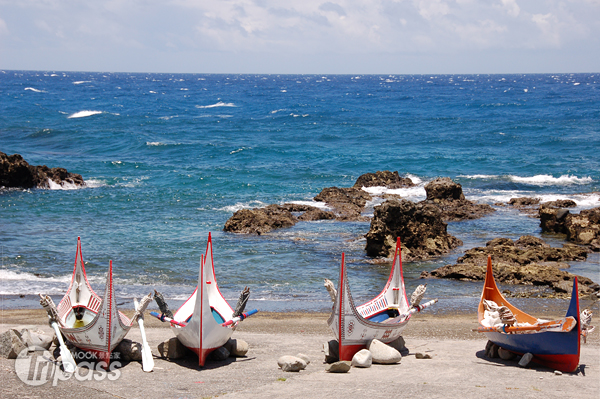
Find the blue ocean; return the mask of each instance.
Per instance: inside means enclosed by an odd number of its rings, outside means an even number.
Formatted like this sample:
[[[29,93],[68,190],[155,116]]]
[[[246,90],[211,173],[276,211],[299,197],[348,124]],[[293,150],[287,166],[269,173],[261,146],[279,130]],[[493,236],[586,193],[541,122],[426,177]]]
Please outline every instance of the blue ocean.
[[[50,189],[0,191],[1,307],[38,307],[34,296],[41,292],[59,297],[67,290],[74,265],[77,237],[81,237],[83,256],[91,285],[101,294],[110,259],[113,263],[118,302],[132,309],[132,299],[158,289],[173,307],[187,298],[196,286],[200,257],[205,252],[208,233],[212,233],[216,276],[223,294],[233,305],[244,285],[251,289],[251,306],[264,311],[328,311],[332,305],[322,279],[338,282],[341,253],[346,253],[350,285],[357,302],[378,294],[387,280],[391,264],[373,262],[363,251],[370,222],[308,221],[260,236],[224,233],[223,224],[239,209],[294,202],[323,206],[311,200],[325,187],[351,187],[361,174],[383,170],[397,171],[418,184],[413,189],[389,190],[415,202],[425,199],[424,186],[435,177],[449,177],[461,184],[468,200],[494,205],[497,212],[482,219],[449,223],[448,230],[465,244],[443,258],[403,264],[408,293],[421,283],[420,272],[454,263],[466,250],[498,237],[538,236],[559,247],[565,238],[542,234],[538,220],[507,206],[496,206],[516,197],[537,197],[545,201],[570,198],[578,204],[572,212],[600,206],[600,74],[468,75],[239,75],[0,71],[0,152],[21,154],[29,164],[64,168],[85,177],[86,188],[52,185]],[[474,310],[481,292],[481,283],[428,279],[428,298],[439,298],[438,309]],[[569,271],[600,282],[600,254],[592,253],[585,262],[573,262]],[[367,216],[382,199],[368,204]],[[383,193],[387,190],[376,188],[369,191]]]

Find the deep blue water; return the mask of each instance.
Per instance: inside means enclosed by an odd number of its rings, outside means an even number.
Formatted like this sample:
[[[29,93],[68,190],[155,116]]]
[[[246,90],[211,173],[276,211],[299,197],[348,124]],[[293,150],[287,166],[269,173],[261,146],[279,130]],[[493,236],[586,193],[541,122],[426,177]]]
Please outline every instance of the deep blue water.
[[[0,152],[21,154],[32,165],[60,166],[85,177],[87,189],[11,190],[0,193],[1,296],[43,293],[59,295],[66,290],[74,262],[77,237],[81,236],[86,269],[93,285],[101,292],[109,259],[113,260],[118,296],[127,302],[156,287],[174,302],[183,300],[196,286],[200,255],[204,253],[208,233],[212,231],[217,279],[227,299],[234,303],[244,285],[250,286],[255,307],[265,310],[328,310],[330,298],[322,286],[324,276],[337,283],[341,253],[346,252],[353,295],[364,300],[379,292],[387,279],[390,265],[373,265],[365,255],[364,246],[369,223],[307,222],[262,236],[235,235],[221,231],[226,221],[237,209],[295,201],[308,202],[326,186],[350,187],[362,173],[395,169],[419,184],[417,188],[398,191],[413,201],[425,199],[424,185],[437,176],[448,176],[461,184],[468,199],[493,204],[521,196],[536,196],[546,200],[569,198],[578,202],[578,210],[600,206],[600,74],[519,75],[411,75],[389,76],[361,75],[203,75],[0,71]],[[444,258],[403,265],[409,292],[419,283],[419,272],[453,262],[467,249],[497,237],[541,236],[539,221],[502,206],[495,214],[475,221],[450,223],[448,229],[466,244]],[[427,296],[445,298],[450,307],[470,307],[480,294],[481,284],[430,280]],[[571,271],[600,281],[600,261],[597,252],[585,262],[573,262]],[[543,236],[557,247],[563,242],[555,237]],[[19,306],[19,300],[9,300],[6,306]]]

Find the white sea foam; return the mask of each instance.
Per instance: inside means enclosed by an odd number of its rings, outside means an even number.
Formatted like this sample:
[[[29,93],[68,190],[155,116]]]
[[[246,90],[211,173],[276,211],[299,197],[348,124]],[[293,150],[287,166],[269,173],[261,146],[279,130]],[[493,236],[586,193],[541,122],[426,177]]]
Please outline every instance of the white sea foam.
[[[266,206],[267,204],[261,201],[252,201],[245,203],[243,203],[239,202],[235,204],[216,209],[216,210],[229,212],[233,213],[239,210],[244,209],[258,208]]]
[[[541,203],[559,200],[571,200],[575,202],[577,206],[573,211],[578,211],[582,209],[587,209],[600,206],[600,194],[596,193],[574,194],[560,194],[552,193],[542,194],[531,191],[513,190],[490,190],[490,191],[475,193],[471,193],[478,201],[491,204],[496,203],[508,203],[513,198],[530,197],[535,198],[539,198]]]
[[[67,182],[62,182],[62,184],[59,184],[55,182],[50,179],[48,179],[49,189],[52,190],[75,190],[83,187],[75,185],[75,184]]]
[[[101,114],[104,112],[100,111],[84,110],[85,111],[80,111],[73,114],[68,117],[68,119],[78,118],[82,118],[92,116],[97,114]]]
[[[17,272],[5,269],[0,269],[0,295],[25,295],[42,293],[52,295],[64,294],[71,280],[71,275],[67,275],[58,277],[41,277],[31,273],[23,272]]]
[[[160,142],[146,142],[146,145],[149,146],[166,146],[167,144]]]
[[[44,93],[45,91],[37,89],[30,87],[28,87],[23,90],[26,90],[31,91],[39,93]]]
[[[236,150],[231,151],[230,154],[231,155],[236,153],[241,152],[245,150],[249,150],[253,148],[251,147],[242,147]]]
[[[72,83],[76,85],[77,85],[85,83],[91,83],[91,81],[76,81]]]
[[[426,192],[423,184],[422,183],[412,187],[395,189],[390,189],[386,187],[381,186],[373,187],[362,187],[363,190],[367,192],[373,196],[382,196],[388,194],[398,195],[402,197],[415,201],[419,201],[426,198]]]
[[[88,179],[90,180],[85,180],[86,187],[91,188],[96,188],[106,186],[106,182],[105,182],[101,180],[93,179]]]
[[[576,176],[567,175],[563,175],[557,178],[550,175],[537,175],[530,177],[524,177],[509,175],[509,179],[515,182],[520,183],[541,186],[559,185],[563,186],[568,185],[579,185],[591,183],[593,181],[590,177],[586,177],[580,178]]]
[[[324,210],[328,210],[332,209],[324,202],[320,201],[305,201],[300,200],[296,201],[289,201],[288,203],[301,205],[305,205],[315,207]]]
[[[529,177],[525,177],[512,175],[494,175],[477,174],[473,175],[460,175],[456,177],[475,180],[477,179],[490,180],[506,180],[518,183],[539,186],[554,186],[582,185],[592,183],[593,179],[589,177],[580,177],[569,175],[563,175],[559,177],[554,177],[550,175],[537,175]]]
[[[235,107],[237,106],[233,103],[225,103],[221,101],[220,101],[216,103],[215,104],[202,106],[200,105],[196,105],[196,108],[205,109],[209,108],[222,107]]]

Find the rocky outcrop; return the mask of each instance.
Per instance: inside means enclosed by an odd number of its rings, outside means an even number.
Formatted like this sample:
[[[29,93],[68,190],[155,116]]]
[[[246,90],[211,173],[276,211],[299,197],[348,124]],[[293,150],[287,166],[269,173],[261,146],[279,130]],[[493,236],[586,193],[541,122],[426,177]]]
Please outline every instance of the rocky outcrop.
[[[447,177],[443,178],[438,178],[432,181],[425,186],[427,196],[425,202],[431,203],[440,208],[442,212],[442,217],[444,221],[457,221],[471,219],[477,219],[495,211],[489,204],[477,204],[466,199],[463,193],[461,185],[453,181]]]
[[[378,171],[375,173],[367,173],[360,176],[359,177],[353,187],[359,189],[363,187],[386,187],[390,189],[406,188],[416,186],[410,178],[400,177],[397,171],[393,172],[389,171]]]
[[[447,233],[447,224],[442,221],[442,214],[440,209],[434,205],[426,202],[416,203],[406,200],[390,200],[374,208],[374,216],[371,222],[370,229],[366,236],[367,243],[365,248],[368,256],[377,257],[393,257],[396,244],[397,237],[401,238],[403,260],[414,260],[425,259],[441,255],[462,244],[460,240]]]
[[[569,210],[559,207],[554,206],[550,203],[541,205],[539,210],[540,224],[543,232],[549,232],[566,234],[568,241],[578,244],[587,246],[595,251],[600,251],[600,207],[586,210],[582,210],[579,214],[571,214]]]
[[[511,198],[508,203],[508,205],[520,211],[521,212],[526,213],[532,215],[537,214],[540,202],[540,198],[522,197],[517,198]]]
[[[8,155],[4,153],[0,152],[0,187],[13,188],[50,188],[49,179],[58,185],[70,184],[78,186],[86,186],[82,176],[78,174],[70,173],[65,168],[49,168],[45,165],[39,166],[34,166],[29,164],[18,154]]]
[[[516,198],[511,198],[507,204],[518,210],[521,212],[537,217],[542,206],[548,206],[558,208],[563,208],[576,207],[577,205],[574,201],[562,199],[543,203],[542,204],[540,198],[522,197]]]
[[[224,231],[247,234],[261,234],[269,232],[274,229],[294,226],[298,219],[288,210],[284,207],[273,204],[263,208],[243,209],[235,212],[233,216],[227,221],[224,227]]]
[[[276,229],[290,227],[294,226],[299,221],[309,221],[333,219],[337,216],[331,212],[322,210],[318,208],[306,205],[296,204],[287,204],[281,205],[271,204],[266,207],[250,209],[243,209],[235,212],[233,216],[227,221],[224,227],[224,231],[246,234],[264,234]]]
[[[496,281],[501,283],[540,286],[547,286],[559,293],[570,293],[575,275],[560,269],[569,266],[564,262],[585,260],[589,251],[585,248],[572,244],[566,244],[561,248],[551,247],[541,239],[531,236],[524,236],[516,241],[506,238],[499,238],[489,241],[485,247],[477,247],[468,251],[461,257],[457,259],[457,265],[447,265],[429,272],[423,272],[421,278],[431,277],[456,279],[470,281],[484,280],[488,256],[492,257]],[[600,286],[588,278],[578,276],[580,293],[590,293],[600,291]]]
[[[314,197],[314,201],[324,202],[330,207],[332,208],[337,220],[348,221],[367,220],[361,214],[365,207],[367,201],[371,200],[371,196],[365,191],[359,188],[346,188],[330,187],[322,190],[318,195]]]

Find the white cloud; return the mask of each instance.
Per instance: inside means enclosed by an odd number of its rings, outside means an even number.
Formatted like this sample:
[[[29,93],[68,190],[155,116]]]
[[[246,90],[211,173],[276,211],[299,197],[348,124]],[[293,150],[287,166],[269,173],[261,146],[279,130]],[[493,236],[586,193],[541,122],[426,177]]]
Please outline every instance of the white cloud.
[[[0,19],[0,35],[8,35],[9,33],[8,27],[3,19]]]
[[[502,0],[502,3],[506,11],[510,16],[515,17],[519,16],[520,11],[520,7],[517,4],[516,0]]]
[[[199,58],[206,62],[217,54],[242,64],[250,59],[279,59],[295,57],[299,54],[308,62],[336,63],[335,59],[360,58],[366,63],[380,54],[398,58],[421,57],[435,65],[438,57],[480,51],[514,51],[516,58],[521,51],[563,50],[577,48],[597,49],[600,36],[600,0],[566,0],[561,2],[504,0],[374,0],[368,3],[356,0],[220,0],[96,0],[88,3],[75,0],[24,0],[17,2],[0,0],[0,33],[5,44],[0,63],[5,59],[24,59],[50,46],[61,53],[65,63],[79,57],[75,50],[86,51],[109,63],[114,54],[120,54],[120,58],[112,60],[116,65],[134,65],[143,53],[148,59],[189,61],[190,69]]]
[[[546,14],[536,14],[532,15],[531,19],[536,25],[541,32],[544,40],[553,45],[558,46],[561,40],[560,29],[560,23],[557,17],[550,13]]]

